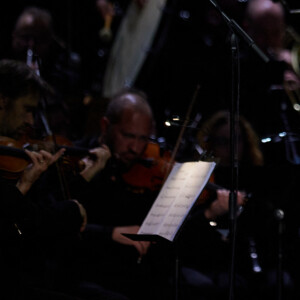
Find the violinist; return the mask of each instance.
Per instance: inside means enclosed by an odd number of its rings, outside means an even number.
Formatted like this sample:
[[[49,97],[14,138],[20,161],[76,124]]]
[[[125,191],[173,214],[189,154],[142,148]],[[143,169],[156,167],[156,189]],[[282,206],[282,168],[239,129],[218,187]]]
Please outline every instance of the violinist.
[[[51,184],[47,175],[64,153],[64,148],[55,153],[51,153],[45,150],[33,151],[24,150],[24,156],[28,156],[28,162],[19,176],[15,178],[6,175],[14,172],[14,154],[10,156],[7,152],[0,158],[1,213],[0,240],[0,261],[2,273],[1,288],[1,299],[80,299],[73,295],[73,288],[77,289],[78,279],[71,274],[76,271],[76,261],[69,251],[71,246],[73,251],[78,236],[85,226],[86,220],[86,213],[84,208],[77,200],[59,201],[42,191],[50,189],[46,186]],[[23,137],[27,127],[34,125],[34,117],[40,96],[48,92],[48,86],[32,69],[20,62],[9,60],[1,60],[0,65],[0,133],[10,142]],[[2,165],[10,159],[12,169],[7,169]],[[14,148],[6,144],[5,149]],[[70,268],[74,264],[75,271]]]
[[[149,144],[150,138],[154,133],[154,120],[151,108],[148,102],[147,97],[142,91],[128,88],[122,90],[112,98],[108,104],[105,114],[100,120],[101,130],[101,135],[81,142],[81,146],[89,147],[102,146],[104,151],[111,151],[111,157],[107,162],[103,170],[99,170],[93,177],[83,171],[73,183],[72,188],[73,195],[83,203],[89,216],[88,223],[83,235],[86,242],[86,251],[82,259],[87,269],[87,276],[91,276],[96,281],[105,287],[121,292],[131,299],[169,299],[172,295],[164,268],[163,254],[170,256],[170,252],[160,252],[156,249],[160,245],[154,245],[147,241],[134,241],[122,235],[124,233],[136,234],[157,195],[159,189],[142,188],[138,185],[146,171],[146,167],[144,173],[136,173],[136,178],[128,183],[125,175],[131,172],[136,166],[140,165]]]

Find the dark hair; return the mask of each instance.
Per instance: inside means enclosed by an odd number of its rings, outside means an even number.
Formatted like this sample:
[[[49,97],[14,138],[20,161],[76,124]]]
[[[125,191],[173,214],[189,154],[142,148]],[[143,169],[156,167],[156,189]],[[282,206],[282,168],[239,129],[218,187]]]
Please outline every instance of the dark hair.
[[[5,59],[0,61],[0,94],[5,97],[6,97],[12,102],[16,99],[20,97],[25,96],[31,93],[35,93],[40,95],[45,96],[52,91],[49,85],[38,76],[35,71],[30,68],[24,63],[19,61]]]
[[[112,97],[108,104],[105,115],[109,120],[113,124],[117,124],[120,120],[123,112],[125,108],[130,108],[142,113],[146,114],[153,118],[152,110],[148,102],[147,95],[143,91],[133,88],[124,88]],[[134,101],[130,98],[130,94],[134,96]]]

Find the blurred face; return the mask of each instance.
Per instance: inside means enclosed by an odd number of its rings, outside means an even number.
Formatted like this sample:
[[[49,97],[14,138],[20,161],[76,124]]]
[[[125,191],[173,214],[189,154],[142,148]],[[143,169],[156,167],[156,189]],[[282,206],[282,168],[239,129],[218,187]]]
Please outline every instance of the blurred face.
[[[46,23],[41,22],[43,21],[34,20],[32,16],[28,15],[24,15],[18,22],[16,28],[13,35],[12,44],[13,49],[19,59],[25,60],[27,55],[27,50],[30,49],[36,54],[42,58],[48,53],[48,50],[51,43],[51,35],[50,30]]]
[[[263,0],[261,1],[255,1],[250,5],[249,10],[249,14],[252,20],[249,24],[246,24],[248,33],[249,33],[256,43],[264,52],[269,50],[273,51],[279,48],[282,48],[284,39],[285,31],[285,21],[284,12],[282,8],[280,3],[274,3],[268,0]]]
[[[230,138],[230,124],[224,124],[217,129],[211,139],[212,141],[212,146],[213,152],[216,157],[220,158],[220,164],[224,166],[229,166],[231,163],[231,159]],[[239,161],[242,157],[243,149],[243,145],[241,137],[240,131],[239,129],[237,133],[238,135],[238,152],[237,154]]]
[[[33,126],[34,122],[34,113],[36,108],[38,104],[38,97],[30,95],[25,96],[17,98],[12,105],[8,105],[7,100],[1,97],[0,98],[1,107],[0,112],[0,131],[2,135],[16,139],[17,139],[23,135],[28,125]]]
[[[111,149],[114,156],[126,165],[128,166],[141,157],[146,147],[151,133],[152,123],[152,119],[146,114],[139,112],[135,112],[127,108],[123,113],[122,117],[119,123],[111,126],[109,131],[107,135],[107,139],[108,145]]]

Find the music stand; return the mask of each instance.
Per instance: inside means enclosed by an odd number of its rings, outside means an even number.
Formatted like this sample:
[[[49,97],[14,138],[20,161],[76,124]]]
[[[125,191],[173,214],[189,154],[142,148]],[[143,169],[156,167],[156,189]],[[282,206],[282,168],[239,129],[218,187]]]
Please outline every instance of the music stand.
[[[145,235],[137,234],[129,234],[123,233],[124,236],[134,241],[146,241],[159,243],[162,242],[173,243],[175,246],[175,265],[174,280],[175,284],[174,299],[177,300],[179,299],[179,284],[180,280],[179,275],[179,258],[177,246],[177,239],[175,236],[175,239],[171,242],[168,240],[158,235],[149,235],[143,234]]]

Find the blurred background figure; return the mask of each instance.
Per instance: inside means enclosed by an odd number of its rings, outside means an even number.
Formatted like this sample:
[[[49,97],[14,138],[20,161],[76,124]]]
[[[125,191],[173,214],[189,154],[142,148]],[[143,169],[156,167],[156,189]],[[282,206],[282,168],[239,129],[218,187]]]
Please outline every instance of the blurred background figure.
[[[26,63],[38,73],[54,90],[54,96],[47,99],[43,99],[40,104],[48,118],[50,127],[53,132],[73,139],[77,138],[82,132],[82,118],[84,118],[84,112],[81,105],[83,94],[80,73],[80,67],[81,63],[79,54],[70,51],[65,43],[54,32],[52,15],[48,10],[37,7],[26,7],[17,18],[12,34],[11,50],[8,56]]]
[[[299,58],[293,52],[293,46],[297,42],[291,33],[297,32],[287,23],[287,12],[280,2],[268,0],[259,1],[255,0],[249,0],[246,9],[243,25],[246,31],[262,51],[270,57],[270,63],[265,63],[253,52],[243,47],[242,53],[241,74],[241,113],[247,117],[251,122],[261,138],[268,138],[269,144],[263,149],[268,151],[266,158],[269,164],[272,160],[277,160],[298,164],[300,163],[299,156],[299,136],[298,134],[300,126],[299,109],[299,99],[300,79],[293,65],[292,61]],[[290,39],[294,39],[292,44]]]
[[[230,167],[231,163],[230,133],[230,111],[219,111],[215,113],[201,125],[197,135],[197,141],[202,150],[216,158],[219,166]],[[238,146],[236,147],[237,151],[238,162],[240,167],[262,166],[264,163],[264,158],[261,149],[261,144],[259,139],[251,124],[242,116],[239,116],[238,120],[237,133]]]

